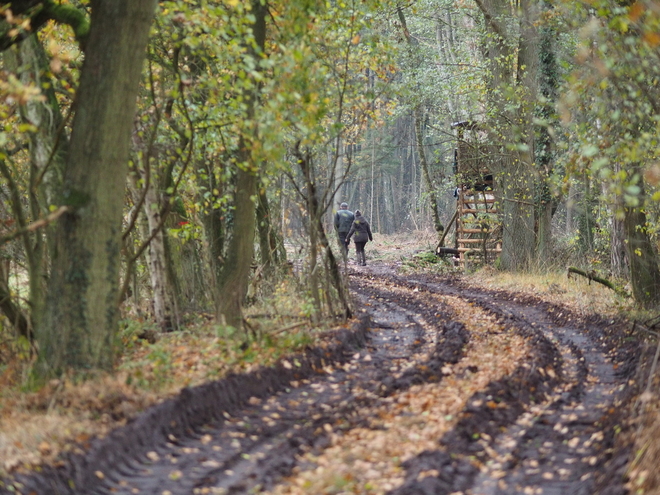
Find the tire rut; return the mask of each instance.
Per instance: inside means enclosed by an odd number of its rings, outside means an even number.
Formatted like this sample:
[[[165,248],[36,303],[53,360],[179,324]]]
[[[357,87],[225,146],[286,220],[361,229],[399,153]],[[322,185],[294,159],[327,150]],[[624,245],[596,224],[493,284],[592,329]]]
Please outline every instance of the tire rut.
[[[376,278],[369,269],[351,273],[351,288],[363,316],[356,330],[341,333],[332,349],[312,349],[305,355],[288,358],[275,367],[183,391],[177,399],[145,413],[133,423],[96,442],[86,454],[63,459],[57,467],[46,467],[42,472],[9,480],[22,493],[118,494],[149,493],[195,494],[210,493],[252,493],[271,490],[297,471],[311,468],[304,454],[323,452],[336,436],[357,428],[378,429],[372,411],[387,406],[389,398],[420,384],[442,384],[445,367],[462,361],[471,335],[452,306],[438,301],[437,295],[461,298],[481,308],[530,343],[530,359],[469,397],[454,426],[436,441],[437,449],[424,451],[404,461],[405,480],[389,494],[437,494],[496,495],[516,493],[570,494],[623,493],[621,483],[608,483],[603,473],[610,462],[614,433],[607,428],[617,421],[611,410],[619,408],[623,400],[616,392],[626,384],[626,377],[617,374],[605,347],[600,342],[599,323],[579,322],[565,310],[532,300],[518,300],[508,293],[473,290],[451,281],[428,277],[415,280],[394,276],[384,267]],[[631,352],[622,357],[629,372],[635,365]],[[16,492],[0,487],[0,494]]]
[[[324,369],[323,375],[294,383],[281,392],[260,403],[248,408],[218,424],[206,426],[196,437],[187,439],[178,445],[167,445],[170,450],[165,456],[152,457],[142,470],[104,487],[99,493],[161,493],[168,489],[175,493],[248,493],[272,489],[279,479],[290,474],[297,463],[297,458],[308,452],[321,451],[329,444],[329,435],[361,426],[368,426],[374,404],[391,391],[386,379],[394,374],[401,379],[391,387],[399,388],[416,383],[414,365],[425,353],[441,349],[455,361],[460,355],[460,350],[466,339],[454,338],[452,345],[438,346],[442,340],[430,328],[439,328],[444,320],[442,314],[424,315],[413,305],[402,306],[389,300],[362,294],[363,302],[369,301],[371,327],[386,330],[372,333],[363,350],[355,353],[343,366]],[[446,362],[446,358],[436,358],[438,367]],[[460,329],[452,328],[449,334],[460,334]],[[172,482],[176,482],[176,491],[172,491]]]
[[[284,360],[274,369],[263,370],[248,380],[249,386],[238,376],[232,388],[222,384],[233,379],[183,391],[177,399],[143,414],[134,423],[112,433],[109,438],[98,440],[87,454],[61,460],[58,467],[46,467],[42,473],[18,477],[10,482],[11,490],[0,489],[0,493],[32,493],[111,494],[156,493],[190,494],[201,493],[247,493],[271,489],[283,477],[289,475],[306,452],[322,451],[328,444],[330,435],[361,426],[369,426],[372,407],[394,388],[400,389],[429,378],[428,373],[421,378],[414,372],[416,363],[441,350],[444,356],[435,356],[436,368],[460,358],[460,349],[465,343],[460,326],[449,328],[453,339],[448,345],[441,345],[446,315],[436,309],[428,313],[423,306],[403,305],[364,295],[374,321],[363,317],[361,326],[371,327],[372,331],[356,330],[357,338],[346,337],[339,351],[313,350],[311,363],[301,357]],[[258,382],[268,377],[273,383],[262,385]],[[176,415],[179,409],[186,409],[190,414]],[[399,377],[399,381],[385,379],[392,376]]]
[[[464,412],[466,421],[440,440],[445,452],[426,453],[415,460],[409,460],[406,465],[409,471],[407,482],[393,493],[441,493],[464,492],[470,494],[499,495],[516,493],[533,494],[556,494],[625,493],[621,476],[618,483],[599,484],[595,474],[602,473],[611,456],[614,432],[607,427],[617,420],[611,417],[621,406],[623,398],[618,392],[626,387],[626,378],[618,375],[605,347],[595,335],[599,333],[598,327],[577,326],[570,321],[576,319],[563,315],[567,311],[530,301],[517,302],[511,295],[482,291],[425,280],[406,280],[405,284],[412,284],[439,293],[463,297],[506,319],[519,328],[535,333],[537,337],[549,339],[560,358],[561,367],[555,375],[562,380],[555,383],[553,388],[545,391],[542,403],[509,395],[508,400],[522,399],[509,418],[494,419],[483,403],[494,394],[477,393]],[[441,476],[420,479],[419,474],[434,468]],[[527,376],[520,384],[532,388],[536,386]],[[516,380],[501,387],[512,391]],[[465,462],[467,456],[477,457],[478,462]],[[474,418],[491,428],[475,425]],[[450,457],[465,456],[461,463]],[[497,384],[492,384],[493,393],[500,388]],[[547,375],[547,367],[538,370]]]

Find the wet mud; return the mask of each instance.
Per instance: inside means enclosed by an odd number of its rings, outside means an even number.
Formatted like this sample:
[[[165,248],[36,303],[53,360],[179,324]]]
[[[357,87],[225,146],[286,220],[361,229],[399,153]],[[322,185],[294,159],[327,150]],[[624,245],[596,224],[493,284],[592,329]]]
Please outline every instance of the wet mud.
[[[625,469],[631,457],[629,446],[616,443],[615,436],[625,427],[630,399],[638,390],[629,383],[639,358],[639,345],[630,339],[627,324],[619,321],[608,321],[596,316],[581,318],[562,308],[532,297],[514,296],[505,292],[479,291],[455,282],[428,277],[422,280],[408,281],[446,294],[459,295],[505,319],[525,332],[531,332],[536,358],[501,381],[491,383],[488,390],[475,395],[458,425],[438,442],[454,461],[448,465],[445,456],[439,456],[442,484],[429,489],[437,481],[418,478],[418,473],[428,468],[428,453],[420,458],[421,469],[412,459],[407,462],[409,473],[407,481],[395,494],[466,492],[470,494],[625,494]],[[486,399],[508,404],[503,410],[487,407]],[[554,371],[552,380],[547,380],[549,368]]]
[[[55,466],[46,466],[39,471],[3,481],[0,493],[68,494],[197,493],[255,493],[273,488],[302,465],[303,453],[321,453],[330,443],[330,435],[358,427],[371,428],[373,411],[384,399],[418,384],[443,382],[442,367],[461,361],[471,335],[452,308],[432,301],[433,294],[460,297],[482,308],[529,343],[532,354],[517,369],[471,396],[454,427],[437,440],[437,449],[423,452],[403,462],[405,481],[391,494],[503,494],[524,493],[563,494],[624,494],[624,471],[630,459],[630,449],[616,440],[635,389],[629,383],[638,366],[639,350],[623,322],[579,317],[562,308],[531,297],[522,298],[502,291],[479,291],[452,279],[396,276],[391,267],[374,265],[351,272],[351,288],[360,318],[348,329],[328,335],[327,344],[281,361],[278,366],[184,390],[177,398],[158,405],[105,438],[95,440],[85,453],[62,458]]]

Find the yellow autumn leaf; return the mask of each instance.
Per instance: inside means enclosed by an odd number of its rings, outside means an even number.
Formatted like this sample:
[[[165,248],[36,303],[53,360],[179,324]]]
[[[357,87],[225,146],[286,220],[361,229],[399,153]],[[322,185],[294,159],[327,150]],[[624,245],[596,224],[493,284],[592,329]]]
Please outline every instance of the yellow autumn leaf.
[[[644,35],[644,41],[653,47],[657,47],[660,43],[660,34],[659,34],[655,32],[649,32]]]

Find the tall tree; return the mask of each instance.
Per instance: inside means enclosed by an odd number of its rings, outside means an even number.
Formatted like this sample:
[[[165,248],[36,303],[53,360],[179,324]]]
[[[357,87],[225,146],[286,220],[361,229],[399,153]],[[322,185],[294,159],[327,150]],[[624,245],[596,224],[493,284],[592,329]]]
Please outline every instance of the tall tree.
[[[258,92],[259,83],[255,80],[246,85],[242,96],[247,106],[247,127],[239,138],[238,151],[235,160],[237,166],[236,177],[236,191],[234,199],[234,231],[228,246],[228,257],[221,273],[216,296],[216,315],[220,321],[237,328],[242,328],[242,306],[247,293],[250,270],[254,253],[254,241],[256,222],[256,205],[253,199],[257,191],[257,175],[258,165],[253,154],[254,143],[258,140],[258,128],[253,124],[256,108],[259,103]],[[254,18],[252,29],[253,40],[249,40],[247,44],[250,55],[254,60],[255,67],[264,53],[266,38],[266,19],[268,11],[266,3],[259,0],[252,0],[252,11]]]
[[[25,38],[5,51],[3,59],[5,69],[15,74],[22,85],[35,91],[34,98],[18,98],[21,121],[31,131],[24,134],[27,139],[26,147],[29,151],[29,165],[28,182],[25,186],[28,201],[21,200],[14,189],[18,184],[5,164],[0,165],[0,169],[14,195],[13,200],[9,201],[18,227],[25,230],[28,219],[35,220],[50,214],[50,207],[56,205],[61,186],[62,171],[68,152],[68,139],[63,129],[64,121],[55,90],[56,80],[50,76],[49,58],[36,33]],[[28,336],[28,324],[39,326],[39,319],[43,316],[49,260],[49,247],[52,248],[48,228],[40,228],[20,235],[29,279],[29,314],[16,316],[18,308],[13,305],[10,297],[2,300],[11,321],[19,322],[19,330],[22,335]],[[29,336],[33,335],[32,328],[29,328]]]
[[[500,259],[502,268],[510,270],[528,269],[535,255],[536,240],[535,233],[535,181],[534,162],[533,105],[536,100],[537,88],[536,78],[538,47],[536,24],[538,8],[536,0],[523,0],[514,4],[506,0],[475,0],[483,16],[486,32],[482,43],[488,69],[486,81],[489,112],[488,125],[491,131],[491,143],[494,155],[493,164],[497,177],[503,225],[502,253]]]
[[[538,72],[539,86],[538,96],[539,102],[536,106],[535,116],[540,120],[541,124],[538,128],[536,135],[535,157],[539,178],[535,196],[536,212],[537,257],[540,263],[546,263],[551,260],[552,240],[552,219],[557,207],[559,198],[554,195],[550,185],[551,178],[555,172],[556,148],[553,136],[558,128],[558,123],[555,108],[557,103],[560,73],[557,58],[557,39],[558,31],[552,23],[544,22],[539,29],[538,44],[539,68]],[[549,12],[546,6],[545,14]]]
[[[439,236],[445,230],[439,215],[436,188],[431,178],[429,163],[424,143],[424,118],[422,106],[419,102],[413,111],[415,138],[423,179],[430,202],[434,228]],[[420,54],[416,52],[414,39],[412,37],[408,28],[403,8],[400,5],[397,9],[398,17],[400,21],[403,34],[408,44],[410,54],[413,59],[419,58]],[[412,63],[417,66],[417,61]]]
[[[117,330],[122,211],[129,150],[129,139],[133,124],[137,94],[148,37],[156,2],[152,0],[137,1],[129,0],[91,0],[91,23],[75,105],[69,156],[64,173],[62,202],[72,210],[60,218],[56,226],[55,249],[44,323],[37,331],[40,347],[38,371],[45,375],[57,374],[68,367],[84,370],[99,368],[109,369],[113,364],[115,335]]]
[[[657,228],[651,214],[660,199],[660,169],[657,165],[660,111],[660,90],[658,84],[660,62],[658,30],[660,15],[652,2],[642,1],[624,5],[616,0],[599,0],[588,6],[565,2],[566,19],[578,29],[575,70],[570,76],[560,107],[562,119],[570,133],[569,151],[565,160],[568,174],[600,183],[599,195],[608,202],[613,220],[613,238],[611,247],[615,261],[621,258],[623,248],[617,229],[625,236],[626,256],[633,295],[638,302],[647,307],[655,307],[660,300],[660,271],[654,238]]]

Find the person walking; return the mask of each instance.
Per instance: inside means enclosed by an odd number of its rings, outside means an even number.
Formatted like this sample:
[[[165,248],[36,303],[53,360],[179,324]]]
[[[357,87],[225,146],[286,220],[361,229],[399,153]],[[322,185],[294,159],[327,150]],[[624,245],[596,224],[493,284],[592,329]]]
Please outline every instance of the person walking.
[[[355,218],[349,231],[346,238],[346,245],[347,249],[351,238],[355,233],[355,242],[357,259],[357,263],[362,266],[366,266],[366,258],[364,249],[367,242],[369,241],[373,241],[373,238],[369,223],[367,221],[362,215],[361,210],[356,210],[355,214]]]
[[[334,225],[338,235],[339,244],[343,254],[348,255],[348,243],[346,242],[346,238],[355,218],[354,213],[348,209],[348,204],[344,202],[340,204],[340,209],[335,213]]]

